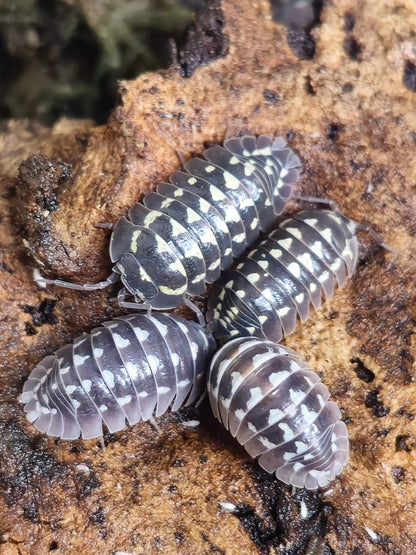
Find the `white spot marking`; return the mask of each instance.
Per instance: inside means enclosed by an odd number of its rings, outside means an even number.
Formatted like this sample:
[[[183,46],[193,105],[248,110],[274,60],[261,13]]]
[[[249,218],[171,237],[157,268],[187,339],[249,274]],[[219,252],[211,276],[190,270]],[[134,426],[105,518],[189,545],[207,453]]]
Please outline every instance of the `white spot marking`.
[[[260,277],[261,276],[257,273],[252,273],[246,276],[246,277],[250,282],[255,284],[256,283],[259,281]]]
[[[218,259],[211,264],[208,268],[209,271],[212,271],[219,267],[221,261],[219,257]]]
[[[107,385],[108,385],[110,389],[114,388],[115,384],[114,374],[110,371],[109,370],[105,370],[103,371],[102,372],[103,378]]]
[[[259,436],[258,439],[262,445],[263,445],[268,449],[272,449],[276,447],[277,445],[269,440],[268,438],[261,436]]]
[[[300,304],[304,301],[305,297],[305,295],[303,292],[295,296],[295,301],[299,304]]]
[[[241,409],[238,409],[234,411],[234,413],[235,417],[240,421],[242,421],[246,413]]]
[[[289,391],[289,396],[291,400],[295,405],[299,405],[303,400],[305,396],[305,393],[302,391],[291,389]]]
[[[141,341],[145,341],[149,336],[149,332],[136,327],[134,329],[136,335],[140,342]]]
[[[276,248],[269,250],[269,254],[273,257],[277,259],[280,258],[283,253],[282,250]]]
[[[287,239],[283,239],[279,240],[279,245],[283,248],[288,251],[290,251],[291,248],[293,243],[293,239],[289,238],[285,238]]]
[[[191,209],[193,208],[188,208],[186,211],[186,215],[188,222],[188,224],[192,224],[196,222],[200,222],[201,221],[201,217],[195,212],[196,211]]]
[[[171,359],[174,365],[176,366],[178,365],[180,361],[180,357],[179,357],[178,353],[172,353],[171,355]]]
[[[269,375],[269,382],[275,387],[277,386],[285,380],[290,374],[290,372],[286,371],[282,371],[278,372],[275,372]]]
[[[224,170],[223,175],[224,179],[227,186],[227,188],[234,189],[234,190],[239,188],[240,186],[240,181],[233,175],[229,172]]]
[[[318,219],[316,218],[306,218],[308,219],[304,219],[304,222],[311,226],[311,227],[315,227],[318,222]]]
[[[123,349],[124,348],[128,347],[130,345],[130,341],[128,339],[124,338],[120,335],[115,333],[113,333],[113,338],[116,346]]]
[[[293,439],[294,435],[292,429],[286,423],[282,422],[278,424],[279,428],[283,431],[283,436],[285,441],[289,441]]]
[[[333,233],[331,228],[327,228],[322,230],[321,229],[320,234],[332,245],[333,243]]]
[[[268,426],[270,426],[278,422],[285,416],[284,412],[277,408],[269,410],[268,422]]]
[[[212,185],[209,188],[209,190],[211,197],[214,202],[221,201],[222,201],[226,198],[224,194],[216,187]]]
[[[169,393],[172,390],[168,387],[166,386],[163,386],[159,387],[157,391],[158,391],[159,395],[161,395]]]
[[[250,388],[250,398],[247,402],[246,406],[248,411],[249,410],[259,402],[262,400],[263,396],[261,388],[257,387],[253,387],[255,388]]]
[[[288,307],[283,307],[279,309],[278,308],[277,312],[279,316],[280,317],[284,317],[290,312],[290,308]]]
[[[82,381],[82,385],[84,389],[87,393],[91,390],[92,385],[92,381],[87,379]]]
[[[301,262],[313,275],[314,269],[314,267],[312,258],[310,254],[309,253],[305,253],[297,257],[300,263]]]
[[[191,283],[195,284],[196,283],[200,283],[198,282],[204,281],[205,277],[206,277],[206,273],[204,273],[197,275],[192,281],[191,279]]]
[[[244,232],[239,234],[238,234],[233,237],[233,242],[240,243],[244,241],[245,241],[246,237],[246,233]]]

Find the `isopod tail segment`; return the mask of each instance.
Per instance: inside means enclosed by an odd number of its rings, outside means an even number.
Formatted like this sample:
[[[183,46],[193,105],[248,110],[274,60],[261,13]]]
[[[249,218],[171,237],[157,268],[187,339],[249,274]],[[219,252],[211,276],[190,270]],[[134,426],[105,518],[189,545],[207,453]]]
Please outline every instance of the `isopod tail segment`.
[[[334,212],[339,212],[338,205],[336,201],[325,197],[309,196],[300,195],[296,193],[292,195],[293,200],[302,201],[309,203],[318,204],[322,204],[326,205]],[[369,233],[373,238],[379,245],[381,247],[393,254],[397,255],[398,251],[385,243],[381,235],[380,235],[370,226],[359,222],[354,220],[350,220],[353,221],[356,227],[356,230],[360,230]]]
[[[266,136],[246,135],[242,137],[226,139],[224,146],[216,145],[202,151],[204,159],[195,157],[185,163],[184,171],[175,171],[170,178],[170,182],[158,184],[155,191],[145,194],[143,201],[132,206],[127,217],[120,218],[113,230],[110,242],[110,259],[114,263],[113,272],[106,280],[93,284],[74,284],[60,280],[48,280],[37,274],[36,282],[43,287],[52,284],[79,290],[104,289],[119,279],[138,305],[133,308],[167,310],[190,303],[189,298],[203,294],[207,284],[217,280],[222,270],[230,267],[234,257],[238,257],[255,242],[261,232],[267,231],[283,211],[299,178],[300,161],[283,139]]]
[[[303,323],[308,319],[311,304],[317,311],[321,308],[324,295],[327,299],[333,296],[336,283],[343,288],[347,278],[354,273],[358,259],[358,241],[356,235],[358,229],[369,231],[382,246],[387,247],[379,236],[370,229],[355,222],[338,211],[326,210],[304,210],[282,220],[277,229],[239,260],[232,269],[225,271],[213,288],[207,306],[206,318],[209,328],[221,344],[237,336],[256,336],[278,342],[296,330],[298,316]]]
[[[253,458],[257,458],[261,467],[288,485],[313,490],[326,485],[341,473],[348,459],[349,445],[347,429],[337,405],[329,399],[329,391],[309,365],[291,349],[263,339],[243,337],[232,340],[220,349],[213,357],[209,371],[207,387],[211,407],[214,415]]]

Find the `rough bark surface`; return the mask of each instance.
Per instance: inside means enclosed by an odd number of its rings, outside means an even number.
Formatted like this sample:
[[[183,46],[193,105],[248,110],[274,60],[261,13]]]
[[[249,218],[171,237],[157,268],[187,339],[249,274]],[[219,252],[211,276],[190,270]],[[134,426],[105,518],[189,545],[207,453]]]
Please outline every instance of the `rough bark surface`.
[[[416,167],[413,160],[416,148],[416,8],[413,0],[342,0],[324,3],[320,25],[312,30],[316,54],[309,60],[288,45],[286,29],[274,23],[268,2],[226,0],[215,2],[181,56],[179,66],[120,84],[119,102],[106,126],[95,128],[91,122],[61,121],[50,130],[30,123],[10,122],[1,133],[0,334],[1,341],[0,436],[0,552],[5,554],[78,553],[259,553],[416,554],[416,394],[415,377]],[[344,214],[373,227],[398,254],[387,253],[363,232],[360,264],[350,283],[286,341],[318,370],[342,410],[351,438],[351,459],[343,474],[326,492],[293,491],[266,474],[228,437],[210,415],[208,407],[160,418],[158,433],[147,422],[105,438],[106,450],[95,441],[60,442],[39,434],[26,421],[18,398],[23,382],[36,362],[70,339],[118,311],[109,301],[115,291],[83,293],[54,288],[39,292],[32,280],[31,268],[44,264],[44,272],[80,282],[100,280],[110,272],[107,233],[93,224],[114,221],[143,193],[180,166],[176,151],[187,157],[202,151],[204,141],[221,141],[227,134],[247,132],[284,134],[305,163],[299,193],[335,198]],[[198,49],[198,32],[211,51],[205,58]],[[186,420],[200,420],[200,427],[185,427]]]

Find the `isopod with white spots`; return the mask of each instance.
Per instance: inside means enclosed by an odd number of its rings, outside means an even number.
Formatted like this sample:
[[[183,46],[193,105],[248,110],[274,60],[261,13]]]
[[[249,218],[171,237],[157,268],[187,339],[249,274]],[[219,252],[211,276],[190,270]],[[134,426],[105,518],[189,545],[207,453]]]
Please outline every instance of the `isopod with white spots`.
[[[84,440],[103,436],[103,423],[110,433],[117,432],[130,425],[162,415],[169,408],[175,412],[183,405],[189,405],[199,398],[205,386],[206,370],[216,347],[212,335],[200,325],[172,314],[156,313],[150,315],[140,313],[116,318],[75,339],[73,344],[67,344],[42,360],[31,373],[24,385],[22,399],[27,417],[37,429],[49,435],[68,440],[77,439],[80,435]]]
[[[353,275],[358,259],[358,241],[356,236],[357,224],[339,212],[330,210],[304,210],[284,219],[270,235],[238,261],[233,268],[224,272],[212,290],[206,315],[208,326],[221,344],[232,338],[239,336],[255,336],[278,342],[284,337],[294,332],[298,316],[302,322],[308,320],[311,303],[316,310],[321,308],[324,294],[327,299],[333,296],[336,281],[341,288],[345,284],[347,277]]]
[[[230,138],[222,145],[215,145],[203,151],[203,159],[196,157],[185,163],[184,171],[175,171],[170,177],[170,182],[157,184],[156,191],[145,194],[142,203],[135,204],[128,212],[128,217],[122,217],[115,226],[110,240],[110,257],[114,265],[112,274],[104,281],[93,284],[75,284],[59,280],[48,280],[36,273],[35,278],[40,287],[52,284],[83,290],[102,289],[121,279],[127,293],[132,294],[137,307],[161,309],[175,308],[189,301],[189,297],[204,293],[207,283],[212,283],[219,277],[221,270],[231,266],[233,258],[241,255],[258,237],[261,231],[267,231],[283,211],[299,178],[300,161],[282,138],[246,135],[240,138]],[[121,299],[120,304],[129,308],[133,305]]]
[[[347,429],[337,405],[329,399],[329,391],[309,365],[290,349],[265,339],[241,337],[229,342],[214,355],[208,377],[208,394],[213,414],[237,440],[253,458],[257,458],[261,467],[285,483],[301,488],[314,489],[325,486],[341,473],[348,459],[349,445]]]

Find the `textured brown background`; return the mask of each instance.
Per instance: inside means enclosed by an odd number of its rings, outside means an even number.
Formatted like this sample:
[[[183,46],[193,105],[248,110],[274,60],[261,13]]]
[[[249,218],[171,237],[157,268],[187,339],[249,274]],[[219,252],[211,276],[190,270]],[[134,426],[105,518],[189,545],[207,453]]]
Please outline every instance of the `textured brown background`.
[[[86,553],[212,553],[241,554],[274,553],[299,554],[416,554],[416,423],[416,390],[414,379],[416,185],[416,93],[406,87],[416,88],[416,7],[413,0],[327,1],[315,30],[316,50],[313,60],[300,60],[301,49],[289,49],[284,28],[273,22],[268,3],[231,0],[211,4],[210,11],[182,55],[181,66],[121,83],[119,101],[107,126],[97,128],[90,122],[59,121],[51,130],[32,123],[10,122],[0,136],[1,183],[0,334],[1,339],[0,438],[0,554]],[[24,380],[36,362],[69,339],[116,313],[108,301],[114,292],[80,293],[54,288],[42,293],[32,283],[31,268],[45,263],[45,272],[80,281],[103,279],[109,272],[108,233],[93,226],[96,222],[114,221],[146,190],[178,168],[177,149],[186,157],[202,151],[204,141],[221,141],[225,135],[244,131],[283,134],[305,163],[299,192],[333,198],[348,216],[373,226],[398,253],[385,252],[362,232],[361,262],[351,282],[286,341],[317,369],[341,408],[351,436],[351,459],[342,476],[325,492],[293,491],[266,474],[221,431],[204,404],[201,409],[161,417],[159,434],[147,422],[105,439],[105,450],[95,441],[60,442],[40,435],[26,421],[17,398]],[[200,427],[185,427],[185,420],[200,420]]]

